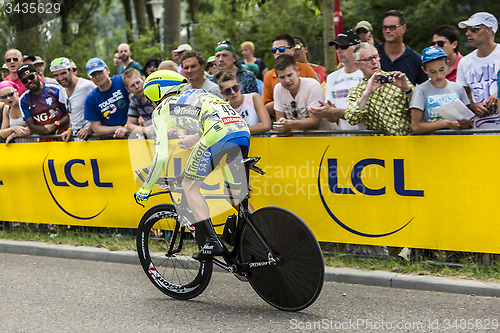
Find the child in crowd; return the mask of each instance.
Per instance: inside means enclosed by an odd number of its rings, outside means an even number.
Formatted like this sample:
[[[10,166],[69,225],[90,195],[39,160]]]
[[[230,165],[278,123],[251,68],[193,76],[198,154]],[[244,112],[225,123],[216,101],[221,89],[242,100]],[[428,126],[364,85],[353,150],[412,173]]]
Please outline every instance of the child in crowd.
[[[411,121],[412,133],[419,134],[445,128],[454,129],[470,128],[470,119],[461,119],[453,121],[447,120],[441,117],[434,109],[441,106],[452,102],[458,99],[462,101],[464,105],[469,106],[470,103],[465,90],[461,85],[446,79],[448,59],[446,54],[442,49],[437,46],[432,46],[424,49],[422,53],[422,62],[424,72],[429,76],[429,80],[417,86],[415,89],[410,105],[412,116]]]

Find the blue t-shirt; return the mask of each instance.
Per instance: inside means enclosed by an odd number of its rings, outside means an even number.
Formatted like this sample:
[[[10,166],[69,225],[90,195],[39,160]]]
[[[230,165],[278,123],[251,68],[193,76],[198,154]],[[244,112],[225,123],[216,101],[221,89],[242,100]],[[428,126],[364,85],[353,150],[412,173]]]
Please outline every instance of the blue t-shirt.
[[[23,119],[33,118],[37,125],[44,125],[49,124],[61,119],[61,117],[67,113],[66,104],[66,94],[63,88],[57,84],[39,82],[44,85],[40,94],[36,95],[31,90],[27,90],[20,96],[20,105],[23,115]]]
[[[421,56],[415,51],[406,45],[404,46],[406,47],[404,53],[399,57],[393,61],[387,56],[384,50],[384,43],[376,46],[377,49],[380,56],[381,69],[386,72],[395,71],[400,71],[406,74],[407,77],[413,85],[420,84],[428,80],[428,75],[423,71],[422,66]]]
[[[112,83],[110,89],[101,92],[97,87],[88,95],[85,101],[85,120],[92,121],[100,121],[103,126],[124,126],[127,121],[127,114],[129,106],[129,102],[128,93],[122,80],[122,75],[117,75],[110,78]]]

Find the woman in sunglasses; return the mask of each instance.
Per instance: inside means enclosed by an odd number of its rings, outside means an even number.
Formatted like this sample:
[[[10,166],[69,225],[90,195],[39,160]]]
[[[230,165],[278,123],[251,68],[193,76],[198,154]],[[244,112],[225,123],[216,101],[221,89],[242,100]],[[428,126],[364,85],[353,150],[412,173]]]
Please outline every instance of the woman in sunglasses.
[[[155,56],[151,56],[153,57],[148,58],[142,70],[143,75],[147,78],[150,74],[158,70],[160,62],[158,58]]]
[[[231,72],[224,71],[217,75],[216,76],[222,95],[225,96],[229,103],[240,115],[244,119],[248,126],[251,134],[256,134],[270,130],[271,126],[271,122],[270,117],[263,103],[261,96],[257,93],[242,94],[236,77]]]
[[[433,30],[433,42],[429,45],[437,45],[447,54],[448,64],[448,72],[445,78],[450,81],[455,82],[456,80],[458,64],[463,57],[458,50],[459,48],[460,36],[459,32],[455,27],[448,25],[442,25]]]
[[[309,62],[310,58],[310,55],[307,50],[307,45],[304,39],[299,36],[294,36],[295,44],[295,51],[293,55],[296,61],[310,65],[318,75],[321,85],[326,81],[326,68],[320,65],[314,64]]]
[[[23,115],[19,105],[18,85],[10,81],[2,81],[0,84],[0,102],[4,103],[1,110],[2,114],[2,121],[0,134],[5,140],[6,146],[14,137],[21,137],[32,134],[23,119]]]

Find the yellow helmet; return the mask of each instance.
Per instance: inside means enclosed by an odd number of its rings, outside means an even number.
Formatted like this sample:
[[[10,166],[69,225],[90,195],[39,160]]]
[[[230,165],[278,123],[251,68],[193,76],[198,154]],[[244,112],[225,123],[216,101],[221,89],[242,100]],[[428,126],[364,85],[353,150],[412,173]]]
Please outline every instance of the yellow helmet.
[[[158,102],[166,95],[173,92],[180,93],[184,87],[188,82],[186,78],[180,74],[174,71],[170,70],[159,70],[150,74],[144,82],[143,91],[146,97],[150,100],[154,102]]]

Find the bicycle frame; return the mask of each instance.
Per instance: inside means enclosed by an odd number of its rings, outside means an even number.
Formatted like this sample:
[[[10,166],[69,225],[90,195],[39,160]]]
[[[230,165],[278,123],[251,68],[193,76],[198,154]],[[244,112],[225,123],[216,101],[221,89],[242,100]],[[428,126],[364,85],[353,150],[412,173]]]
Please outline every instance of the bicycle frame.
[[[226,250],[223,256],[224,262],[215,258],[211,258],[214,264],[230,273],[243,273],[253,268],[272,265],[277,265],[280,261],[279,257],[275,256],[261,234],[250,219],[251,214],[248,209],[248,194],[243,195],[223,194],[225,195],[209,194],[201,194],[205,200],[218,199],[223,199],[228,200],[235,199],[240,200],[238,212],[238,220],[236,234],[236,241],[233,252]],[[160,177],[157,183],[162,191],[151,194],[153,196],[164,194],[178,193],[182,195],[179,204],[173,200],[178,216],[178,220],[175,226],[171,237],[175,237],[180,236],[177,248],[173,249],[174,243],[172,242],[167,252],[167,256],[171,256],[181,251],[184,238],[185,227],[189,230],[196,240],[195,227],[192,221],[197,221],[186,203],[186,198],[182,187],[178,186],[180,182],[180,178],[176,177]],[[242,227],[245,223],[249,225],[252,230],[257,236],[257,238],[266,250],[268,259],[267,261],[249,262],[240,262],[238,259],[237,250],[240,240]],[[266,173],[254,165],[260,158],[258,158],[249,158],[243,161],[247,171],[247,180],[248,178],[248,171],[251,170],[261,174]],[[137,170],[139,178],[143,178],[142,174]],[[144,168],[142,171],[149,173],[148,169]],[[232,260],[236,257],[236,261]]]

